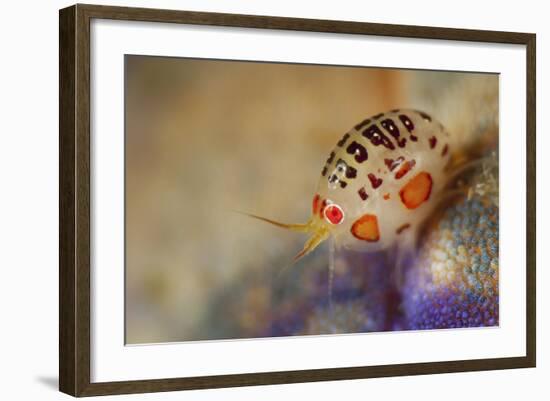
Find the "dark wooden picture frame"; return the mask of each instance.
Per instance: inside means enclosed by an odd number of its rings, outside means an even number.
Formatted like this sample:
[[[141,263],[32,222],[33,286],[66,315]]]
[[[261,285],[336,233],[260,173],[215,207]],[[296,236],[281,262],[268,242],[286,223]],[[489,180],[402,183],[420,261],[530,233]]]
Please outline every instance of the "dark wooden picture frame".
[[[240,386],[336,380],[455,372],[534,367],[536,362],[535,261],[535,147],[536,96],[535,91],[535,60],[536,34],[396,25],[228,14],[86,5],[76,5],[60,10],[59,20],[60,39],[60,102],[59,106],[60,136],[60,193],[59,214],[60,218],[59,369],[59,391],[75,396],[86,396]],[[373,366],[273,372],[112,382],[92,383],[90,377],[91,352],[90,347],[90,148],[90,21],[95,18],[104,19],[174,23],[231,27],[254,28],[415,38],[517,44],[526,46],[527,150],[527,186],[526,335],[526,356],[516,357]]]

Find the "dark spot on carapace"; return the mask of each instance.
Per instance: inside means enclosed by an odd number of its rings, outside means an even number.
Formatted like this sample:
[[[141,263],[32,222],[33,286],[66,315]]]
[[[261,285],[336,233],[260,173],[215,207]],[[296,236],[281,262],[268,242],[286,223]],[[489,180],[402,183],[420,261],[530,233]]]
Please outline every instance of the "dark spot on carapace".
[[[387,193],[383,195],[383,199],[385,200],[389,200],[390,198],[390,193]]]
[[[384,116],[384,113],[380,113],[375,115],[371,118],[374,120],[376,120]]]
[[[448,148],[449,150],[448,144],[445,144],[444,149],[443,147],[442,154],[440,155],[445,156],[448,152]]]
[[[376,177],[374,174],[370,173],[369,172],[368,177],[371,183],[373,189],[376,189],[382,185],[383,179]]]
[[[400,109],[393,109],[389,112],[394,113],[396,113],[400,112]]]
[[[382,132],[376,124],[372,124],[362,132],[362,135],[371,141],[371,142],[375,147],[381,144],[385,147],[391,150],[395,150],[395,147],[388,137]]]
[[[417,111],[420,116],[425,120],[429,122],[433,121],[432,120],[431,116],[430,116],[424,112],[421,111]]]
[[[322,171],[322,176],[324,176],[326,175],[328,171],[328,167],[332,162],[335,156],[335,152],[331,152],[327,160],[326,161],[325,165]]]
[[[401,165],[401,166],[395,175],[395,179],[400,179],[404,176],[414,167],[416,163],[414,159],[413,160],[407,161]]]
[[[369,118],[364,120],[355,126],[354,128],[358,131],[360,130],[371,122],[371,119]]]
[[[409,139],[410,137],[411,141],[416,142],[418,141],[418,137],[417,137],[414,135],[410,134]]]
[[[368,199],[368,195],[364,187],[363,187],[359,189],[358,192],[359,195],[362,200],[365,201]]]
[[[347,186],[347,182],[343,181],[340,181],[339,183],[341,188],[345,188]]]
[[[384,159],[384,162],[390,172],[394,170],[397,167],[404,161],[404,157],[402,156],[401,156],[396,159],[394,159],[396,160],[389,158]]]
[[[350,135],[347,132],[341,139],[341,140],[337,142],[337,146],[341,147],[345,144],[348,139]]]
[[[404,147],[406,143],[406,138],[400,138],[400,132],[396,125],[394,123],[392,119],[384,119],[386,120],[382,120],[380,124],[381,124],[384,129],[386,129],[395,140],[399,147]]]
[[[399,234],[400,234],[405,230],[411,227],[412,226],[408,223],[405,223],[396,229],[396,233]]]
[[[346,178],[352,179],[356,177],[357,175],[357,170],[353,167],[347,164],[343,159],[339,159],[336,163],[338,167],[342,166],[345,173]]]
[[[435,136],[431,136],[433,137],[429,138],[429,142],[430,146],[431,149],[435,148],[435,147],[437,143],[437,138]]]
[[[410,118],[406,115],[404,114],[400,114],[398,117],[403,124],[409,132],[412,132],[414,129],[414,125]]]
[[[332,174],[328,179],[329,183],[333,183],[338,181],[339,180],[337,176],[334,174]]]
[[[361,163],[367,160],[368,158],[368,153],[366,148],[361,144],[355,141],[354,141],[347,147],[346,151],[348,154],[353,155],[356,162]]]

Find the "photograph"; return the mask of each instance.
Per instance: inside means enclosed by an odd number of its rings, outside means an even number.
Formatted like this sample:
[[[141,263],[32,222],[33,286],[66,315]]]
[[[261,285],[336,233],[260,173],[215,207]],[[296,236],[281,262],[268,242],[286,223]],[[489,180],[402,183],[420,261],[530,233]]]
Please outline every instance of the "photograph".
[[[124,160],[125,344],[130,345],[217,340],[240,340],[279,337],[476,328],[486,330],[499,326],[499,74],[354,66],[170,57],[125,54],[124,59]]]

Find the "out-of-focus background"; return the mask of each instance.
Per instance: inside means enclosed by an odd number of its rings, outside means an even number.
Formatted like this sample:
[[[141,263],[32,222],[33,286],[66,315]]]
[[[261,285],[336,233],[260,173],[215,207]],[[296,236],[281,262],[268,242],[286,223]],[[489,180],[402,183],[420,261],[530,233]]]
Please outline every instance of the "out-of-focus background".
[[[401,304],[410,294],[412,306],[420,294],[417,276],[405,294],[394,294],[382,255],[371,255],[365,270],[362,257],[338,257],[334,283],[335,306],[329,314],[327,306],[327,250],[325,245],[290,268],[293,257],[306,240],[299,234],[288,232],[245,217],[236,211],[249,212],[288,222],[305,222],[309,215],[312,196],[327,155],[343,133],[367,116],[394,108],[422,108],[445,124],[453,136],[459,133],[465,148],[481,144],[494,147],[498,133],[487,131],[498,122],[498,79],[496,75],[331,66],[320,66],[133,56],[126,56],[126,340],[127,344],[253,337],[443,327],[425,323]],[[498,324],[498,300],[489,306],[486,293],[473,309],[469,307],[466,318],[445,327]],[[476,279],[498,296],[498,229],[496,225],[496,251],[488,252],[489,282],[459,266],[467,287],[474,288]],[[452,217],[471,209],[480,215],[490,212],[492,224],[482,228],[494,231],[499,209],[482,202],[459,206]],[[490,313],[484,318],[471,318],[473,312]],[[462,228],[474,220],[466,218]]]

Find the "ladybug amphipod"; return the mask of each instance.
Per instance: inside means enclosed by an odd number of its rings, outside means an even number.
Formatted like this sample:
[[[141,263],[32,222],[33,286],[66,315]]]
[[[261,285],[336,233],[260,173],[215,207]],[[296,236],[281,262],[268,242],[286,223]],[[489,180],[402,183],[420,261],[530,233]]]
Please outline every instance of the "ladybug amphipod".
[[[370,117],[357,124],[340,139],[330,154],[322,170],[316,193],[313,197],[311,218],[304,224],[285,224],[262,217],[252,216],[275,225],[297,231],[308,233],[310,237],[299,254],[295,256],[296,260],[312,251],[329,236],[333,236],[336,246],[368,252],[384,250],[396,245],[403,250],[414,246],[420,225],[432,213],[440,198],[447,181],[446,168],[450,161],[449,135],[442,125],[426,113],[415,110],[393,110]]]

